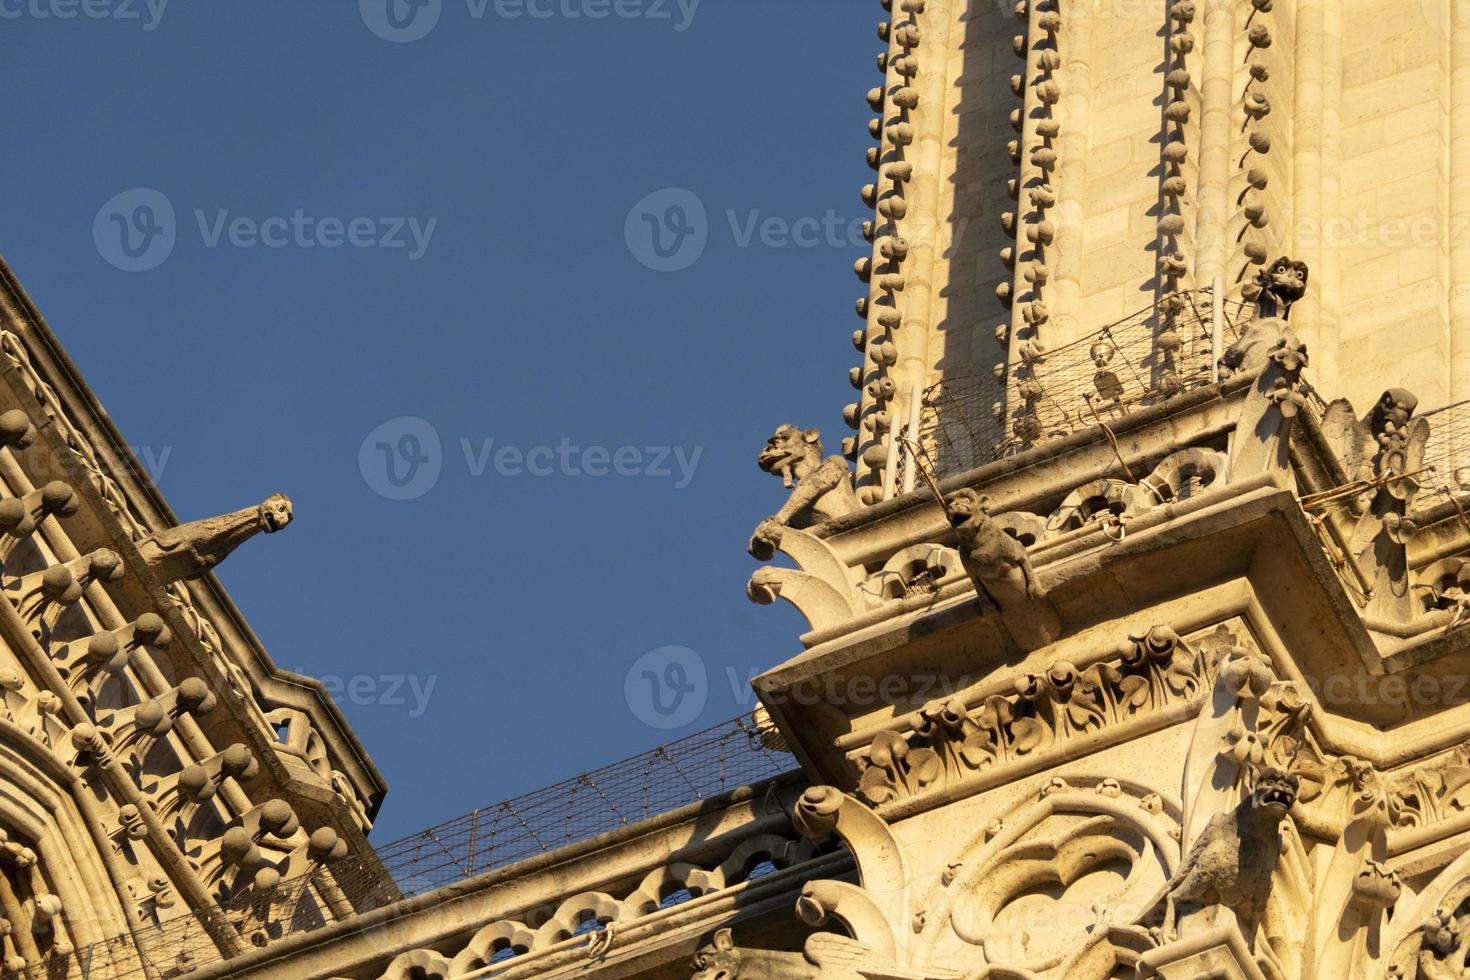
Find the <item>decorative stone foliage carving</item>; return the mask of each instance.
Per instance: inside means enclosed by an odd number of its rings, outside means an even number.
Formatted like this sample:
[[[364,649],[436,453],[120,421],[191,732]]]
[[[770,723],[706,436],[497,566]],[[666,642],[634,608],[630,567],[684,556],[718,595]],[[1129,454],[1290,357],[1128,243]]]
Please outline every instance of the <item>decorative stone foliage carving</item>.
[[[138,548],[145,562],[163,584],[196,578],[208,573],[244,542],[261,533],[272,534],[286,527],[293,519],[292,502],[284,494],[272,495],[260,504],[224,515],[193,522],[158,532],[139,541]]]
[[[1204,659],[1169,627],[1159,627],[1129,639],[1123,650],[1082,667],[1059,659],[1045,673],[1021,675],[1012,694],[991,695],[971,702],[962,693],[931,702],[909,719],[903,728],[882,733],[854,756],[860,795],[872,804],[883,805],[967,780],[987,771],[1068,753],[1069,743],[1115,727],[1142,722],[1145,717],[1197,697],[1206,679]]]

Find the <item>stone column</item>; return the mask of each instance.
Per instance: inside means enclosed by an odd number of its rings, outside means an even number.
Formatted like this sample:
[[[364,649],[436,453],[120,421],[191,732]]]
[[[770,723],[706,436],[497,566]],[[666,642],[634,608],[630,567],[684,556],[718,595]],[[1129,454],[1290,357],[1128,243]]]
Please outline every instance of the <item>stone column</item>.
[[[1092,61],[1093,55],[1093,6],[1091,0],[1061,0],[1062,28],[1059,38],[1063,60],[1060,78],[1062,93],[1058,115],[1061,126],[1057,186],[1055,265],[1051,303],[1053,325],[1051,343],[1060,348],[1100,325],[1080,324],[1081,279],[1089,139],[1089,120],[1093,97]]]
[[[1206,0],[1204,21],[1203,68],[1201,80],[1201,139],[1198,174],[1196,241],[1196,282],[1210,283],[1218,276],[1226,276],[1226,266],[1230,251],[1227,228],[1232,208],[1230,197],[1231,159],[1231,128],[1235,19],[1234,0]]]
[[[1470,241],[1466,241],[1466,230],[1470,225],[1470,12],[1463,3],[1449,2],[1450,92],[1450,113],[1449,126],[1450,146],[1449,223],[1447,228],[1449,251],[1450,390],[1449,401],[1456,402],[1470,398]]]
[[[1306,262],[1313,276],[1320,276],[1325,218],[1323,211],[1324,64],[1325,46],[1325,5],[1335,0],[1297,0],[1295,38],[1293,146],[1293,229],[1282,240],[1289,242],[1293,257]],[[1335,337],[1329,342],[1322,331],[1321,288],[1309,288],[1305,297],[1293,307],[1291,324],[1296,334],[1307,346],[1318,381],[1326,381],[1321,371],[1326,346],[1335,346]]]

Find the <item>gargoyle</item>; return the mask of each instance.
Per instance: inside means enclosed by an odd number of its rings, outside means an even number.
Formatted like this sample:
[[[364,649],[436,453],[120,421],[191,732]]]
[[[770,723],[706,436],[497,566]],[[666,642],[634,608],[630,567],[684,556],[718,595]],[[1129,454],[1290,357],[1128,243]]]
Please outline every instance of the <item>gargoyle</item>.
[[[961,562],[979,594],[995,605],[1001,612],[1003,621],[1016,643],[1026,649],[1038,649],[1056,639],[1060,629],[1057,614],[1045,597],[1045,592],[1031,564],[1026,548],[1015,538],[1005,532],[989,513],[989,499],[966,487],[950,495],[945,502],[946,514],[959,539]]]
[[[1349,481],[1363,485],[1361,491],[1348,499],[1349,509],[1359,519],[1347,543],[1365,577],[1372,581],[1373,594],[1369,609],[1373,616],[1404,621],[1415,613],[1408,583],[1407,544],[1417,528],[1406,516],[1409,505],[1421,485],[1416,475],[1423,469],[1425,448],[1431,431],[1427,419],[1413,417],[1418,398],[1402,388],[1386,390],[1373,410],[1359,421],[1347,399],[1337,399],[1326,408],[1321,428],[1325,439],[1338,457]]]
[[[762,470],[781,477],[785,487],[792,490],[791,496],[778,512],[760,523],[749,542],[748,552],[760,560],[771,560],[780,542],[784,527],[804,528],[854,512],[860,507],[851,483],[851,474],[845,459],[835,456],[824,459],[819,430],[801,428],[787,424],[779,427],[759,455],[758,462]]]
[[[144,561],[164,585],[199,577],[211,571],[242,543],[260,533],[275,533],[288,525],[293,519],[292,502],[284,495],[277,492],[258,505],[220,516],[204,519],[157,532],[139,542],[138,547]]]
[[[1257,312],[1259,318],[1278,317],[1283,320],[1289,319],[1292,306],[1306,294],[1309,272],[1306,263],[1283,256],[1255,277]]]
[[[1405,389],[1394,388],[1385,391],[1373,409],[1360,420],[1356,418],[1351,402],[1341,398],[1330,403],[1324,412],[1321,428],[1325,439],[1338,457],[1349,480],[1370,482],[1391,472],[1404,477],[1385,485],[1394,497],[1408,501],[1418,489],[1417,479],[1403,475],[1418,471],[1422,467],[1424,451],[1429,435],[1429,425],[1426,419],[1412,417],[1418,403],[1417,397]],[[1360,497],[1354,510],[1360,515],[1366,511],[1373,495],[1369,493]]]
[[[1231,909],[1247,942],[1252,942],[1265,909],[1282,843],[1280,824],[1297,800],[1300,782],[1296,775],[1273,769],[1258,774],[1252,791],[1232,811],[1216,814],[1207,824],[1177,872],[1167,891],[1163,932],[1167,941],[1176,937],[1179,904],[1201,907],[1219,906]]]
[[[712,943],[701,949],[694,958],[692,980],[934,980],[955,976],[949,972],[916,972],[886,964],[866,946],[850,938],[830,933],[814,933],[807,939],[802,953],[742,949],[734,944],[730,928],[715,932]]]

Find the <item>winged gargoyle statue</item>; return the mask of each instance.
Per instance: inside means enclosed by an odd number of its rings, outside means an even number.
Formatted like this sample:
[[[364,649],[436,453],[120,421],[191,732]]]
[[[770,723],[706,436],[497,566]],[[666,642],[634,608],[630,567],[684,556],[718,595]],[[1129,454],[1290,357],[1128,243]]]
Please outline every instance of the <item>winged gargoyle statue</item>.
[[[1406,516],[1408,506],[1421,486],[1416,476],[1423,470],[1425,449],[1430,432],[1428,420],[1413,415],[1419,401],[1413,394],[1399,387],[1386,390],[1374,408],[1361,419],[1356,418],[1350,401],[1338,398],[1325,409],[1321,428],[1324,437],[1337,456],[1351,485],[1361,489],[1347,499],[1350,512],[1359,519],[1349,541],[1350,551],[1357,556],[1362,569],[1372,576],[1374,593],[1369,608],[1374,615],[1402,619],[1413,615],[1409,592],[1406,547],[1416,528]]]

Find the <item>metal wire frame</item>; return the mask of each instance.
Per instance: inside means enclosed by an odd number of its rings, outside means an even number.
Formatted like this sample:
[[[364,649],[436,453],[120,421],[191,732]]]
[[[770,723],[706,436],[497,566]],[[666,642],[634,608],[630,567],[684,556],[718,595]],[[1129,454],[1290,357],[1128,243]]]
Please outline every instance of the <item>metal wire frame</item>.
[[[1422,492],[1436,492],[1443,488],[1455,492],[1470,491],[1470,401],[1462,401],[1423,414],[1430,424],[1430,434],[1425,450],[1424,465],[1435,469],[1421,480]]]
[[[1178,294],[1178,307],[1172,314],[1155,305],[1057,349],[1023,357],[1008,370],[1003,401],[992,401],[995,383],[979,375],[946,378],[925,391],[919,443],[936,476],[948,475],[991,462],[1103,422],[1109,422],[1186,390],[1212,383],[1211,294],[1210,289]],[[1225,301],[1226,342],[1237,339],[1241,328],[1254,314],[1254,305],[1237,299]]]
[[[232,929],[252,946],[266,946],[285,936],[318,929],[338,918],[332,911],[334,892],[358,913],[363,913],[627,827],[681,807],[795,771],[799,765],[764,729],[745,715],[606,767],[470,813],[377,848],[370,854],[345,858],[283,883],[265,895],[246,891],[220,904]],[[0,973],[2,980],[129,980],[166,976],[223,961],[212,931],[223,927],[196,913],[159,921],[152,929],[91,944],[20,971]]]

